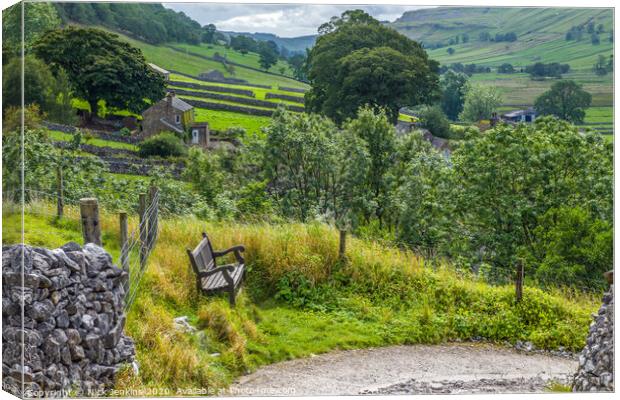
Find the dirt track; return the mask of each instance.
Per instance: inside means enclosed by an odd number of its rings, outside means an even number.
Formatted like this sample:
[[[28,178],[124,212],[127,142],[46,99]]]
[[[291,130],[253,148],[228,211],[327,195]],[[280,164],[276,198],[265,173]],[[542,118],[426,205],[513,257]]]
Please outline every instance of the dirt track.
[[[229,389],[231,395],[328,395],[381,394],[506,392],[521,392],[542,391],[550,379],[564,382],[576,371],[577,362],[568,358],[537,354],[526,354],[504,347],[469,343],[461,344],[400,346],[348,351],[338,351],[302,359],[288,361],[267,366],[249,375],[241,377]]]

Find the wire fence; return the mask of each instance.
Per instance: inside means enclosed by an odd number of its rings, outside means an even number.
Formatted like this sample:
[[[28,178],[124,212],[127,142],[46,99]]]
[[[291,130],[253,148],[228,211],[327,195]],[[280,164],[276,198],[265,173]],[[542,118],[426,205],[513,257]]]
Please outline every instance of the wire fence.
[[[156,244],[158,236],[158,214],[159,192],[155,191],[151,197],[150,202],[141,215],[140,222],[136,228],[129,234],[126,242],[122,245],[119,263],[124,268],[128,270],[129,276],[125,290],[126,294],[125,309],[128,310],[134,303],[141,282],[148,265],[147,261],[153,250]]]
[[[24,210],[25,218],[22,233],[22,224],[6,224],[4,227],[10,238],[16,241],[18,236],[26,243],[36,245],[40,244],[52,233],[67,241],[79,235],[87,243],[81,206],[83,200],[63,193],[60,201],[59,194],[27,188],[21,189],[3,190],[3,215],[20,214]],[[126,217],[124,221],[125,227],[121,226],[120,253],[116,261],[117,265],[128,273],[128,278],[123,284],[125,291],[125,311],[132,306],[139,291],[140,284],[147,269],[149,257],[154,249],[159,235],[159,214],[160,192],[155,188],[151,188],[149,195],[145,194],[140,195],[143,207],[139,207],[139,222],[129,233]],[[45,218],[50,226],[30,222],[27,216],[37,216]],[[21,198],[22,189],[24,196],[24,203],[14,201]],[[125,239],[122,232],[128,232]]]
[[[117,264],[128,272],[129,276],[125,284],[126,302],[126,310],[132,306],[139,291],[139,287],[147,268],[147,262],[157,242],[159,230],[158,216],[160,197],[159,191],[155,190],[147,197],[142,210],[139,206],[139,222],[127,236],[125,241],[120,244],[120,254],[117,260]],[[604,278],[596,279],[589,277],[581,277],[570,283],[563,277],[559,276],[555,279],[547,277],[544,281],[536,279],[526,267],[523,281],[520,283],[525,287],[538,287],[546,289],[558,289],[565,292],[575,292],[597,294],[605,291],[606,285]],[[25,188],[23,196],[29,200],[24,206],[27,214],[39,215],[51,219],[58,219],[58,211],[51,205],[58,200],[58,194],[44,191]],[[517,281],[519,276],[516,266],[509,266],[493,265],[476,272],[468,271],[473,277],[492,283],[518,285]],[[72,228],[83,237],[84,232],[80,218],[80,200],[64,193],[62,203],[68,207],[64,208],[62,219],[64,224],[56,225],[58,233],[62,235],[62,228]],[[4,190],[3,193],[3,207],[3,211],[14,212],[21,209],[21,205],[13,202],[15,192],[21,192],[22,189]],[[49,235],[51,231],[36,227],[25,223],[24,235],[27,243],[29,238],[39,236]],[[427,267],[435,269],[431,262]],[[19,232],[13,232],[14,236]]]

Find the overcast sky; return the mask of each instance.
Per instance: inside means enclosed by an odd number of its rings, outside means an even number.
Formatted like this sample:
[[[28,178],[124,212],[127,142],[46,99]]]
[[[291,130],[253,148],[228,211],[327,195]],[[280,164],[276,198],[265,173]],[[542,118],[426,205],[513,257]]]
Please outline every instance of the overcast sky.
[[[182,11],[202,25],[213,23],[219,30],[243,32],[250,32],[273,33],[282,37],[291,37],[316,34],[318,26],[328,21],[332,16],[336,16],[349,9],[363,9],[378,20],[387,20],[392,21],[401,16],[405,11],[418,9],[423,7],[395,5],[315,5],[293,4],[227,4],[183,3],[164,3],[164,6],[178,11]]]

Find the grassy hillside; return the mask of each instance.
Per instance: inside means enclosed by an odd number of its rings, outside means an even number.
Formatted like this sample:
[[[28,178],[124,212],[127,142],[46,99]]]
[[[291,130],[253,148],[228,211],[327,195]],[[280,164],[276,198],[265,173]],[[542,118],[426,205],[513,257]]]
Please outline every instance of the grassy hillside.
[[[158,243],[149,261],[136,302],[128,315],[126,331],[136,342],[140,376],[135,378],[128,371],[119,378],[117,388],[173,388],[205,387],[215,389],[227,386],[236,376],[264,364],[333,350],[397,344],[431,343],[482,336],[493,342],[529,340],[544,348],[564,346],[573,350],[580,349],[586,337],[590,316],[597,306],[597,299],[563,293],[546,293],[525,285],[523,303],[515,304],[513,286],[492,286],[455,271],[447,264],[432,268],[413,253],[367,241],[352,239],[348,247],[348,263],[338,261],[338,233],[322,224],[251,225],[232,223],[218,223],[189,218],[162,220]],[[217,249],[242,242],[246,247],[247,280],[234,310],[229,307],[225,298],[199,296],[185,252],[185,247],[197,245],[202,230],[208,231]],[[39,203],[26,209],[26,243],[55,247],[69,240],[80,241],[79,210],[68,207],[63,222],[45,215],[54,211],[54,204]],[[101,219],[104,247],[118,260],[118,215],[103,212]],[[19,241],[19,208],[3,207],[3,244]],[[187,314],[191,324],[200,329],[194,336],[174,329],[173,318]],[[130,229],[136,225],[136,218],[130,218]]]
[[[613,73],[598,77],[591,69],[600,56],[609,57],[613,52],[613,43],[608,39],[614,27],[612,9],[604,9],[497,7],[439,7],[408,12],[390,25],[405,35],[430,47],[443,43],[443,47],[427,50],[430,57],[446,65],[455,63],[484,65],[494,68],[504,63],[509,63],[518,70],[536,62],[569,64],[571,69],[563,78],[577,81],[593,96],[592,109],[588,111],[584,126],[606,134],[613,134]],[[475,83],[498,87],[503,96],[503,111],[533,105],[536,98],[548,89],[556,79],[532,80],[526,73],[499,74],[494,71],[490,73],[475,74],[469,79]],[[602,24],[603,32],[599,34],[600,44],[592,44],[590,35],[585,31],[580,41],[566,41],[566,33],[574,26],[586,25],[591,22],[596,27]],[[517,34],[517,41],[510,42],[480,41],[480,32],[487,32],[492,36],[513,32]],[[465,33],[470,39],[464,44],[462,38]],[[447,52],[448,46],[455,50],[452,55]],[[459,43],[448,43],[459,36]]]
[[[231,62],[248,66],[253,68],[260,69],[261,67],[259,62],[260,56],[256,53],[249,52],[246,54],[236,51],[231,48],[227,49],[225,46],[213,44],[206,44],[194,45],[182,43],[174,43],[170,45],[179,49],[183,49],[189,52],[198,54],[209,57],[213,57],[216,53],[224,57]],[[269,71],[291,77],[292,77],[292,71],[290,68],[289,64],[282,60],[278,60],[277,65],[272,66]],[[283,74],[281,72],[283,70]]]
[[[198,45],[176,44],[156,45],[148,44],[120,34],[122,39],[141,49],[147,60],[169,70],[177,71],[195,77],[201,73],[211,70],[219,70],[224,76],[245,80],[250,84],[266,85],[272,88],[261,88],[240,84],[231,84],[211,82],[206,82],[180,74],[171,74],[171,81],[188,82],[207,85],[247,90],[253,92],[253,99],[299,106],[299,104],[277,99],[267,99],[265,94],[270,93],[301,97],[303,94],[280,90],[279,87],[303,89],[307,89],[308,85],[283,75],[277,73],[280,66],[287,65],[281,61],[270,70],[275,73],[271,74],[258,71],[258,55],[253,53],[243,55],[231,49],[226,49],[222,46],[202,44]],[[250,115],[238,112],[196,108],[196,120],[201,122],[208,121],[212,129],[223,131],[232,127],[241,127],[250,132],[259,132],[261,127],[265,126],[269,123],[270,117]],[[233,73],[229,72],[223,63],[190,54],[194,53],[212,58],[216,51],[233,62],[247,65],[249,69],[239,66],[233,66]],[[209,99],[208,102],[241,106],[248,108],[264,109],[259,106],[249,106],[234,101]],[[168,88],[177,89],[183,89],[171,83]],[[223,93],[206,90],[190,89],[210,93]],[[192,96],[180,95],[181,98],[192,99]],[[286,69],[285,74],[290,74],[290,70]],[[182,49],[186,49],[190,53],[184,53]]]
[[[224,76],[247,80],[249,83],[253,83],[267,85],[279,85],[300,88],[304,88],[308,86],[303,83],[287,77],[264,73],[250,69],[239,67],[235,67],[235,71],[234,75],[228,72],[220,62],[208,60],[188,54],[174,50],[164,45],[160,46],[153,45],[120,35],[125,40],[134,46],[141,49],[147,60],[160,66],[166,69],[177,70],[188,74],[195,75],[214,69],[222,72]],[[203,48],[204,52],[208,54],[208,47],[205,43],[191,48]],[[247,60],[251,65],[253,59],[250,54]],[[228,50],[231,55],[233,50]],[[243,57],[239,59],[243,62]]]
[[[390,25],[409,37],[429,45],[441,42],[448,43],[449,39],[465,33],[469,35],[469,43],[449,45],[457,51],[452,55],[448,55],[445,48],[429,51],[432,57],[443,63],[460,62],[496,66],[507,61],[520,67],[537,61],[569,63],[572,69],[591,69],[594,60],[598,54],[610,55],[614,45],[607,40],[609,33],[613,28],[612,9],[602,9],[498,7],[490,8],[473,7],[469,8],[453,8],[447,7],[410,11]],[[604,32],[600,34],[601,45],[592,45],[587,34],[578,42],[565,40],[565,34],[573,26],[592,22],[596,25],[603,24]],[[493,36],[497,33],[515,32],[519,39],[514,42],[481,42],[478,35],[482,32],[488,32]]]

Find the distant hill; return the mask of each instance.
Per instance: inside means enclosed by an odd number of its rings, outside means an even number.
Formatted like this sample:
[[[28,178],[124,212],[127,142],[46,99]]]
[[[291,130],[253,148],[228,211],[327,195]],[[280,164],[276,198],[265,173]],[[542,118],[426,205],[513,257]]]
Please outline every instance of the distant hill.
[[[590,69],[599,53],[608,56],[613,52],[613,44],[609,39],[613,29],[613,11],[609,8],[541,8],[509,7],[440,7],[405,12],[399,19],[388,25],[409,37],[424,44],[432,57],[443,63],[461,62],[496,66],[505,62],[520,66],[526,65],[537,61],[569,63],[573,69]],[[566,34],[574,27],[582,31],[580,40],[566,40]],[[512,32],[517,36],[515,41],[495,41],[496,34],[502,36]],[[593,44],[593,34],[598,38],[599,44]],[[448,46],[455,50],[450,56],[447,51]],[[468,38],[467,43],[463,43],[464,34]],[[491,39],[483,41],[483,37]],[[595,32],[602,28],[602,32]]]
[[[289,38],[282,37],[269,33],[257,33],[241,32],[223,31],[222,33],[231,36],[244,35],[260,41],[272,41],[276,43],[279,48],[285,47],[292,52],[305,52],[306,48],[311,48],[314,44],[318,35],[311,35]]]
[[[168,9],[159,4],[149,3],[95,3],[80,2],[78,3],[53,3],[59,15],[64,23],[77,23],[85,25],[101,26],[128,34],[137,39],[153,44],[168,42],[200,43],[202,29],[201,25],[183,13]]]

